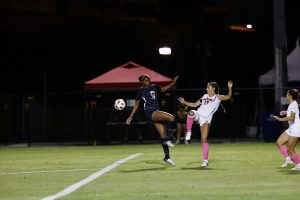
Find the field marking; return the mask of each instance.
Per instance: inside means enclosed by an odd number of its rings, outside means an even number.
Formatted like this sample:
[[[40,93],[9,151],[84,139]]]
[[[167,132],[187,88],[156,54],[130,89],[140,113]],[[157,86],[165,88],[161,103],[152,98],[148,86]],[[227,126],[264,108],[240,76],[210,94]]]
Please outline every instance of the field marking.
[[[82,171],[86,171],[95,170],[93,169],[67,169],[63,170],[64,169],[60,170],[51,170],[35,171],[19,172],[14,172],[0,173],[0,176],[9,175],[13,175],[28,174],[44,173],[49,173],[64,172],[69,172]]]
[[[40,200],[54,200],[61,197],[65,196],[73,192],[78,189],[84,185],[85,185],[99,177],[115,168],[124,163],[128,161],[141,155],[141,153],[137,153],[122,159],[106,167],[84,179],[78,182],[71,185],[65,189],[53,195],[46,197]]]

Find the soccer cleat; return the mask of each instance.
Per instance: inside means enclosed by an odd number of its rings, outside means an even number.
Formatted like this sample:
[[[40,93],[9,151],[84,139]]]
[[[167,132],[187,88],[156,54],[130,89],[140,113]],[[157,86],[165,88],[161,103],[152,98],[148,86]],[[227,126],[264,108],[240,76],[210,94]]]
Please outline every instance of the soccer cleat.
[[[284,160],[286,161],[280,166],[283,168],[287,167],[289,165],[293,164],[293,162],[290,157],[288,157]]]
[[[189,141],[185,140],[184,142],[186,145],[190,144]]]
[[[300,163],[299,163],[295,165],[294,168],[293,168],[290,170],[300,171]]]
[[[170,140],[168,141],[166,141],[166,145],[170,147],[174,147],[174,143],[173,145]]]
[[[162,159],[167,163],[172,165],[175,166],[177,165],[169,158],[168,159],[166,158]]]
[[[187,141],[191,139],[191,132],[189,131],[187,132],[186,133],[185,140]]]
[[[208,165],[208,160],[203,160],[203,164],[202,162],[201,167],[207,167]]]

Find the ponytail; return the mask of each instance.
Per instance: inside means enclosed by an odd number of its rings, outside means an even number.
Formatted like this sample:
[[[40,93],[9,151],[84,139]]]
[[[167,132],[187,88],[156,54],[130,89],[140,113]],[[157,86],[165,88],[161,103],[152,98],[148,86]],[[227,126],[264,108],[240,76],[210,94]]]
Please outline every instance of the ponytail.
[[[298,90],[299,89],[291,89],[289,90],[288,91],[289,95],[291,95],[293,100],[295,100],[299,105],[300,103],[300,94]]]

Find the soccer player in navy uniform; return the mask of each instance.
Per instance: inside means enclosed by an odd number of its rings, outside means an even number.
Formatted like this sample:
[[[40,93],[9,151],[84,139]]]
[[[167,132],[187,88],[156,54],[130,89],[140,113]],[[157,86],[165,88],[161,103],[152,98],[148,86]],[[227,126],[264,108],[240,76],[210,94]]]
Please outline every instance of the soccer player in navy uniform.
[[[174,116],[166,112],[160,111],[160,106],[157,98],[158,96],[158,92],[165,92],[175,85],[177,80],[179,77],[175,77],[171,83],[163,87],[161,87],[155,84],[151,84],[149,75],[144,74],[139,76],[139,80],[143,86],[138,90],[136,97],[136,102],[129,117],[127,118],[126,123],[129,125],[141,102],[145,103],[144,104],[144,108],[147,120],[153,123],[156,129],[160,135],[163,149],[165,156],[163,160],[172,165],[176,165],[170,158],[169,147],[174,147],[174,146],[169,139],[168,135],[174,121]]]

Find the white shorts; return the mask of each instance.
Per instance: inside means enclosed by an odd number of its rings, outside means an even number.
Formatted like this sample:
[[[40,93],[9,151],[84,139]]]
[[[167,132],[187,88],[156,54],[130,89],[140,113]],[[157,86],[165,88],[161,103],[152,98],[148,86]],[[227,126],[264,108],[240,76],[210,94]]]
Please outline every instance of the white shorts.
[[[289,127],[285,132],[290,136],[296,137],[300,137],[300,126],[291,126],[293,127]]]
[[[212,115],[207,118],[200,115],[199,114],[197,111],[193,110],[191,110],[194,114],[194,122],[198,123],[200,126],[201,126],[206,123],[209,123],[210,124],[212,120]]]

